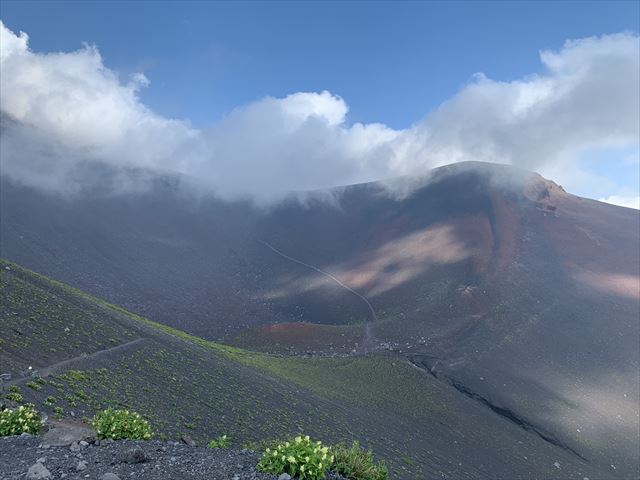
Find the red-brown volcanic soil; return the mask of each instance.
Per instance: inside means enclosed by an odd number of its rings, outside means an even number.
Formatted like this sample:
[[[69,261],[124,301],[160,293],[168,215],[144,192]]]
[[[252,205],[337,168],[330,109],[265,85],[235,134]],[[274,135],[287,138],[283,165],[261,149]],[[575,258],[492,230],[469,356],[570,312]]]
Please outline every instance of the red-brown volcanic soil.
[[[358,349],[362,344],[364,325],[343,326],[325,325],[298,322],[294,323],[279,323],[261,326],[242,332],[227,339],[235,345],[253,350],[294,353],[304,353],[308,352],[330,354],[350,354],[354,349]]]

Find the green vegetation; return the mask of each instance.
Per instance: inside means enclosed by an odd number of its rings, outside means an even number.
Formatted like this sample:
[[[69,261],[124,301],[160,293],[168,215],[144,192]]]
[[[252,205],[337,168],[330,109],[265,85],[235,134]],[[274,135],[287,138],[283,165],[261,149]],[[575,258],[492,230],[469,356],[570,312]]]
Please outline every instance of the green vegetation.
[[[376,355],[357,357],[335,358],[318,357],[310,358],[272,355],[249,351],[203,339],[166,325],[160,324],[134,314],[126,312],[137,320],[178,338],[214,351],[228,359],[260,370],[284,379],[323,396],[360,403],[364,406],[390,408],[405,414],[422,416],[445,415],[448,410],[447,405],[431,403],[428,389],[422,388],[418,396],[416,390],[416,385],[424,384],[424,375],[406,363],[399,363],[396,359]],[[120,307],[109,305],[109,308],[124,312]],[[414,402],[417,397],[420,401]]]
[[[95,415],[91,423],[96,430],[97,435],[101,439],[107,438],[115,440],[126,439],[149,440],[152,435],[151,429],[148,422],[142,418],[140,414],[126,410],[117,410],[110,408],[99,412]]]
[[[16,403],[23,403],[23,396],[19,393],[13,392],[11,392],[5,395],[7,399]]]
[[[298,436],[294,439],[277,445],[272,449],[267,447],[258,464],[257,469],[266,473],[279,474],[286,473],[302,480],[306,479],[313,480],[324,479],[326,472],[334,461],[328,447],[323,447],[320,441],[313,442],[308,435],[304,437]]]
[[[11,372],[21,372],[38,357],[39,365],[49,365],[74,358],[80,360],[69,368],[85,368],[49,375],[43,385],[31,378],[42,390],[23,388],[25,401],[41,406],[50,395],[58,401],[49,407],[51,416],[65,414],[58,407],[73,411],[75,418],[91,417],[106,408],[143,412],[157,438],[178,439],[188,425],[190,437],[206,446],[212,433],[233,432],[233,441],[239,445],[254,444],[266,438],[284,438],[304,432],[324,442],[349,442],[358,439],[387,461],[390,478],[423,479],[445,444],[481,450],[489,428],[481,412],[464,402],[446,385],[433,379],[397,356],[372,355],[353,357],[292,357],[253,352],[209,341],[152,321],[67,286],[9,264],[12,270],[0,269],[1,281],[9,288],[6,302],[0,302],[0,318],[24,334],[10,334],[1,348]],[[505,435],[496,442],[512,459],[519,454],[518,435]],[[126,347],[93,361],[92,354],[116,344],[124,344],[142,338],[133,348]],[[48,354],[48,346],[57,342],[66,346],[53,355]],[[470,418],[477,426],[470,430],[465,424]],[[257,451],[278,446],[268,444]],[[464,426],[465,437],[457,436]],[[435,443],[436,436],[446,439]],[[433,432],[425,439],[424,431]],[[102,368],[108,361],[109,369]]]
[[[29,382],[25,384],[27,387],[37,391],[41,390],[42,386],[38,383],[34,382]]]
[[[239,444],[255,443],[267,438],[284,438],[290,432],[309,432],[314,438],[338,442],[358,438],[375,446],[377,452],[392,463],[408,453],[416,455],[414,444],[415,433],[407,434],[407,426],[400,424],[385,411],[379,410],[379,421],[371,422],[358,405],[363,403],[370,407],[391,405],[405,375],[415,376],[408,380],[424,382],[424,377],[406,364],[394,365],[395,359],[372,356],[360,360],[340,358],[290,358],[252,352],[212,342],[152,321],[62,284],[10,264],[11,270],[0,269],[2,280],[19,288],[20,296],[5,306],[5,316],[23,332],[37,331],[38,344],[8,348],[10,360],[29,359],[47,347],[46,342],[56,342],[56,335],[68,328],[63,341],[71,346],[41,360],[45,365],[90,354],[98,349],[113,347],[112,337],[123,343],[142,337],[146,340],[133,349],[124,349],[114,358],[108,371],[88,360],[86,370],[73,370],[49,376],[39,392],[26,388],[25,401],[42,404],[48,396],[56,396],[58,405],[74,410],[75,416],[92,418],[96,412],[110,408],[144,412],[156,435],[171,439],[179,438],[185,429],[190,427],[190,435],[206,445],[211,431],[232,431]],[[427,391],[412,391],[415,385],[407,384],[401,398],[417,412],[437,413]],[[423,464],[417,463],[409,468],[397,466],[419,478]],[[25,325],[19,319],[33,317],[37,319]],[[187,411],[181,407],[186,402],[191,406]],[[22,369],[21,363],[14,363],[16,370]],[[366,383],[363,378],[371,378],[371,384]],[[65,318],[74,319],[73,325]]]
[[[64,416],[64,408],[60,406],[56,406],[55,408],[54,406],[54,418],[59,420],[63,418]]]
[[[18,435],[22,433],[37,434],[40,430],[42,426],[42,421],[40,416],[33,404],[21,405],[16,409],[7,409],[0,411],[0,436]]]
[[[27,273],[40,281],[45,281],[64,291],[127,317],[190,343],[212,350],[228,359],[260,370],[284,379],[323,396],[341,400],[354,401],[369,407],[373,406],[385,408],[389,407],[404,414],[432,417],[447,410],[445,405],[440,405],[429,401],[429,394],[425,388],[417,394],[415,385],[424,383],[424,376],[408,365],[403,363],[398,364],[392,359],[384,357],[318,358],[285,357],[253,352],[209,341],[163,324],[158,323],[59,282],[48,279],[32,272]],[[86,372],[72,371],[63,374],[62,379],[70,377],[80,382],[89,381]],[[76,397],[82,400],[88,400],[84,391],[78,387]],[[8,264],[17,269],[18,265]],[[414,402],[417,397],[420,401]],[[439,412],[441,406],[443,411]]]
[[[228,444],[228,439],[226,434],[223,435],[218,437],[218,438],[210,440],[207,446],[210,448],[214,449],[221,448],[227,448]]]
[[[0,260],[0,284],[2,284],[2,300],[0,304],[0,315],[2,326],[2,350],[9,355],[3,359],[3,371],[17,374],[27,369],[33,359],[38,359],[39,365],[49,365],[113,346],[111,338],[117,339],[119,344],[132,340],[135,330],[113,321],[113,315],[93,302],[84,302],[69,289],[42,276],[21,268],[13,263]],[[43,386],[44,379],[32,379],[34,384]],[[64,345],[64,349],[57,346]]]
[[[321,442],[312,442],[308,436],[285,441],[264,440],[260,442],[254,442],[245,447],[255,450],[264,451],[259,464],[258,468],[265,472],[278,474],[283,473],[288,473],[293,476],[292,472],[292,464],[298,468],[305,462],[308,456],[310,461],[314,458],[304,453],[310,446],[312,452],[319,453],[322,460],[322,468],[339,474],[350,480],[388,480],[388,469],[383,461],[374,462],[372,451],[361,448],[359,442],[355,441],[349,446],[343,443],[323,447]],[[325,478],[324,473],[319,477],[299,477],[302,478]],[[295,462],[290,461],[289,456],[291,451]],[[302,456],[303,463],[299,462]]]
[[[89,380],[89,376],[87,372],[75,370],[70,370],[61,376],[64,379],[71,379],[80,382],[85,382]]]
[[[56,398],[52,396],[49,396],[45,399],[44,404],[47,406],[51,406],[55,404],[56,402]]]
[[[343,444],[339,444],[332,447],[331,450],[335,458],[331,470],[351,480],[386,480],[388,476],[387,468],[384,462],[374,463],[371,450],[366,450],[362,449],[356,440],[350,447]]]

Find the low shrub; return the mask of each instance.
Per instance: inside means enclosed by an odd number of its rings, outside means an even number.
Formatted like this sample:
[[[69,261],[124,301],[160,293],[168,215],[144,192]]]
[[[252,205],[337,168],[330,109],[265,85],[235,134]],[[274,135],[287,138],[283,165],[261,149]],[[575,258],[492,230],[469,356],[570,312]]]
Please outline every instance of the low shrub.
[[[144,440],[148,440],[152,437],[152,432],[149,424],[140,414],[126,410],[118,410],[110,408],[99,412],[95,415],[91,423],[95,429],[99,439],[109,439],[118,440],[123,439]]]
[[[11,392],[6,394],[7,399],[16,403],[22,403],[23,401],[23,396],[19,393],[15,392]]]
[[[42,421],[40,416],[33,404],[26,404],[14,409],[6,409],[0,411],[0,436],[19,435],[22,433],[37,434],[40,430],[42,426]]]
[[[362,449],[357,441],[356,441],[349,447],[344,444],[337,444],[330,449],[334,456],[334,461],[331,470],[351,480],[386,480],[388,477],[388,471],[386,465],[382,462],[374,463],[371,450],[366,450]]]
[[[303,437],[298,436],[294,439],[277,445],[272,449],[267,447],[256,468],[263,472],[277,475],[285,473],[303,480],[319,480],[325,478],[325,474],[333,462],[333,458],[328,447],[322,446],[321,442],[314,442],[307,436]]]
[[[59,390],[60,390],[64,389],[64,385],[61,383],[57,382],[53,380],[51,380],[47,382],[49,385]]]
[[[34,390],[38,391],[42,388],[40,384],[35,382],[30,382],[26,383],[26,386]]]
[[[85,382],[89,380],[89,373],[87,372],[76,370],[68,370],[63,376],[62,374],[62,378],[69,380],[74,380],[78,382]]]
[[[213,439],[207,444],[208,448],[214,448],[212,449],[221,448],[226,448],[228,445],[228,439],[226,434],[214,439]]]
[[[54,412],[53,416],[55,419],[62,420],[60,419],[64,418],[64,408],[60,406],[56,406],[55,408],[54,406]]]

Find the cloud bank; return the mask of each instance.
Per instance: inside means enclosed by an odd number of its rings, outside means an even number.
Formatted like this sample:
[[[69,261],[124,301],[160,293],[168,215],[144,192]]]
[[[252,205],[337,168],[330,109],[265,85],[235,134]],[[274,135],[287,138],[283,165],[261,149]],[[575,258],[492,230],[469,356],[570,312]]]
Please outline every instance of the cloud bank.
[[[16,34],[0,23],[0,104],[2,122],[0,156],[2,174],[22,183],[57,192],[74,192],[90,187],[92,166],[103,165],[123,170],[176,171],[195,179],[201,187],[227,199],[249,197],[261,202],[275,201],[290,190],[309,190],[407,175],[423,174],[430,168],[460,161],[473,160],[513,164],[542,173],[572,189],[589,174],[581,171],[579,157],[591,149],[637,146],[639,129],[640,37],[625,33],[568,41],[559,51],[541,51],[542,73],[504,83],[477,73],[467,85],[416,124],[400,131],[378,123],[349,124],[347,102],[330,92],[298,92],[283,98],[268,97],[238,108],[207,129],[196,129],[186,121],[161,117],[142,103],[137,93],[150,82],[142,73],[124,80],[105,66],[98,50],[91,45],[74,52],[40,54],[29,49],[27,33]],[[119,188],[128,188],[123,178]]]

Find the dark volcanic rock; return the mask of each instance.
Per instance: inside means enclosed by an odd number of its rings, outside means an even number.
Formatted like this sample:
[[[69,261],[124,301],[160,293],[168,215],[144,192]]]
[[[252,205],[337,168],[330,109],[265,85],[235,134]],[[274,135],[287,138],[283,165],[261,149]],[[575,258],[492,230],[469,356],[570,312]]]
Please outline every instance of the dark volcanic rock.
[[[189,446],[194,447],[196,446],[196,442],[189,436],[187,435],[183,435],[181,438],[181,440],[184,444]]]
[[[134,464],[143,463],[150,461],[150,458],[141,448],[137,447],[125,452],[123,458],[123,462],[130,464]]]
[[[132,478],[139,480],[228,480],[234,478],[238,480],[277,480],[277,476],[260,473],[255,468],[260,454],[248,450],[214,449],[191,447],[177,442],[135,441],[102,442],[98,445],[89,445],[82,451],[80,460],[65,447],[51,447],[46,450],[46,458],[42,458],[44,450],[40,448],[38,438],[5,437],[0,439],[0,479],[5,480],[15,480],[27,478],[61,478],[64,473],[66,480],[83,480],[87,478],[110,480]],[[31,467],[33,474],[37,473],[44,476],[25,476]],[[342,477],[332,475],[327,477],[336,480]]]

